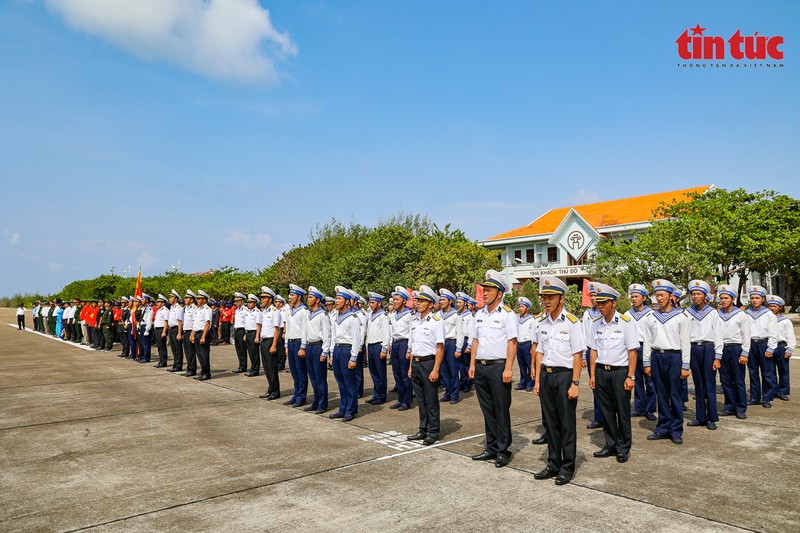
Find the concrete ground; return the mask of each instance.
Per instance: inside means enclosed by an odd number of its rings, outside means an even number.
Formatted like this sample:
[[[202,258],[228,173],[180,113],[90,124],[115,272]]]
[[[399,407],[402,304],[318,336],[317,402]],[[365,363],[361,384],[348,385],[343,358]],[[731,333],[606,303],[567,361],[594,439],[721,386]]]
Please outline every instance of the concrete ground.
[[[248,378],[230,371],[237,366],[233,347],[212,347],[212,381],[200,382],[158,369],[80,347],[4,325],[15,322],[12,309],[0,313],[0,531],[72,531],[90,529],[105,531],[404,531],[426,529],[436,531],[800,531],[800,428],[798,391],[789,402],[776,401],[773,408],[750,407],[746,421],[723,418],[717,431],[686,427],[683,446],[644,440],[656,423],[634,418],[634,446],[629,463],[591,457],[602,443],[602,431],[584,429],[591,412],[591,394],[584,374],[579,402],[578,467],[573,483],[560,487],[531,475],[545,466],[546,448],[529,442],[542,431],[539,401],[532,393],[513,392],[514,455],[510,466],[501,469],[469,459],[483,449],[483,420],[473,392],[457,405],[442,405],[443,440],[429,449],[406,443],[404,435],[416,432],[417,412],[361,405],[358,418],[347,424],[257,398],[267,388],[264,376]],[[792,387],[800,391],[800,367],[794,359]],[[280,374],[284,397],[292,386],[289,373]],[[339,402],[333,375],[329,375],[333,408]],[[686,421],[694,417],[692,400]]]

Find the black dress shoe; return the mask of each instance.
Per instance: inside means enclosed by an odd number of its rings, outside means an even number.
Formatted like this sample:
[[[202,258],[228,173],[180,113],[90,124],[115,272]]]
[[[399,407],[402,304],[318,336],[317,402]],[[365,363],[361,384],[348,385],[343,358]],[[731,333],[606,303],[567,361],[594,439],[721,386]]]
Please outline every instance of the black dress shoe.
[[[328,417],[331,419],[337,419],[342,418],[346,415],[345,414],[340,412],[335,412],[337,413],[333,413]]]
[[[154,366],[157,368],[163,368],[167,366],[167,364],[165,363],[158,363],[158,364]]]
[[[274,393],[266,398],[268,399],[266,400],[275,400],[280,398],[280,394],[278,393]]]
[[[501,468],[506,466],[509,464],[511,457],[510,455],[498,455],[496,458],[495,463],[495,467],[497,468]]]
[[[390,409],[397,409],[403,405],[401,402],[396,402],[390,406]]]
[[[182,372],[182,369],[180,368],[170,368],[172,369],[168,369],[168,372],[174,373],[175,372]]]
[[[315,411],[318,409],[315,407],[312,406],[314,405],[310,405],[306,407],[303,410],[307,412]]]
[[[707,429],[712,430],[716,430],[717,428],[716,424],[713,422],[708,422],[706,425]]]
[[[537,445],[543,445],[548,443],[548,441],[547,434],[545,434],[541,436],[532,440],[532,444]]]
[[[234,373],[241,373],[245,372],[245,369],[241,368],[238,368],[232,371]]]
[[[326,409],[320,408],[318,408],[315,412],[316,415],[322,414],[326,412]]]
[[[764,401],[762,404],[763,407],[766,408],[771,408],[772,406],[771,401]]]
[[[681,445],[683,442],[682,437],[678,436],[673,436],[671,439],[672,442],[677,445]]]
[[[747,402],[747,405],[757,405],[761,404],[761,401],[759,400],[752,400],[752,399]]]
[[[602,449],[593,453],[593,456],[597,458],[601,458],[608,457],[615,455],[616,455],[616,450],[612,448],[604,447]]]
[[[429,436],[425,438],[422,443],[425,446],[429,446],[435,443],[437,439]]]
[[[544,469],[540,471],[533,474],[534,478],[538,480],[542,480],[551,478],[556,476],[558,472],[552,470],[549,466]]]
[[[364,402],[368,404],[373,404],[375,401],[374,397],[369,399]]]
[[[785,395],[781,394],[783,395],[778,395],[778,398],[783,401],[789,401],[789,395]]]
[[[705,426],[707,422],[695,419],[687,423],[687,426],[692,427]]]
[[[199,377],[199,381],[203,381],[212,379],[210,374],[203,374]]]
[[[188,371],[186,372],[180,375],[182,375],[187,377],[191,377],[196,375],[196,372],[188,372]]]
[[[746,414],[744,413],[737,413],[736,416],[737,419],[743,420],[747,418]]]
[[[295,402],[295,400],[291,399],[284,402],[284,405],[290,406],[294,406]]]
[[[496,453],[486,450],[477,455],[473,456],[472,455],[472,460],[477,461],[484,461],[488,460],[495,459],[497,458]]]
[[[629,458],[629,454],[625,453],[627,454],[618,454],[617,457],[617,462],[622,463],[623,463],[627,462]]]
[[[266,392],[260,395],[259,394],[259,398],[264,399],[272,399],[270,394]]]
[[[602,428],[603,426],[603,424],[599,422],[593,421],[586,425],[587,429],[595,429]]]
[[[647,413],[646,417],[648,421],[653,421],[657,420],[657,415],[656,417],[655,413]]]
[[[559,474],[556,478],[555,480],[555,484],[560,486],[563,485],[568,484],[571,480],[571,476],[568,476],[563,474]]]
[[[652,434],[647,436],[647,440],[652,440],[650,441],[659,440],[670,438],[667,434],[658,434],[654,433]]]
[[[427,436],[427,434],[421,431],[419,431],[415,434],[407,437],[408,442],[409,441],[424,440]]]
[[[734,416],[736,413],[734,411],[724,410],[723,411],[719,413],[720,418],[721,417],[728,416]]]

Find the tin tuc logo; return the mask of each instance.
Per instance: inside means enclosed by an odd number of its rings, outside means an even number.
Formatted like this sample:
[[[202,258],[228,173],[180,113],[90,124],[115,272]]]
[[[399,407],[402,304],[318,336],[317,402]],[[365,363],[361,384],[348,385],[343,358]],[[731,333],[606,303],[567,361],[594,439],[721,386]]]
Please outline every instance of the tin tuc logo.
[[[708,29],[698,26],[685,30],[676,40],[679,58],[686,60],[717,60],[729,58],[736,60],[782,60],[785,54],[778,48],[783,44],[784,40],[782,36],[761,36],[757,30],[753,35],[742,35],[740,28],[726,41],[720,36],[714,36],[702,35]]]

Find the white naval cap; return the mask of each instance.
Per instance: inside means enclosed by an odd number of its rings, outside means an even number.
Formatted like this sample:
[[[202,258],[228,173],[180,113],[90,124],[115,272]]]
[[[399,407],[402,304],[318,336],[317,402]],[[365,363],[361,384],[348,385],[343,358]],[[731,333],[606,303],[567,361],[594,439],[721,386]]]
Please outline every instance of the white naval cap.
[[[336,286],[334,290],[336,295],[341,297],[347,300],[352,300],[353,296],[353,294],[350,290],[343,286]]]
[[[567,291],[567,286],[565,282],[554,276],[545,275],[540,278],[539,289],[539,294],[555,294],[564,295]]]
[[[150,300],[152,299],[148,294],[144,293],[142,295],[142,299],[145,300],[145,299],[149,301]]]
[[[450,300],[451,302],[455,302],[456,298],[456,296],[449,290],[445,288],[440,288],[438,292],[441,299],[442,298],[446,298]]]
[[[326,296],[324,300],[326,305],[329,304],[334,304],[335,302],[335,298],[330,296]]]
[[[411,299],[411,295],[407,289],[401,286],[396,286],[393,292],[392,291],[392,296],[396,296],[395,295],[399,296],[403,298],[407,301]]]
[[[771,294],[766,296],[767,304],[768,305],[774,304],[779,306],[781,307],[785,307],[785,303],[784,299],[777,295],[776,295]]]
[[[502,280],[501,274],[495,270],[491,269],[486,271],[483,281],[479,282],[479,285],[483,286],[487,286],[496,288],[502,292],[506,292],[507,288],[505,284]]]
[[[427,300],[433,303],[437,303],[438,299],[435,291],[428,286],[422,284],[417,292],[417,299]]]
[[[313,296],[320,300],[324,300],[325,296],[323,292],[318,289],[314,286],[309,286],[308,291],[307,290],[308,295]]]
[[[384,296],[378,293],[370,291],[368,291],[368,296],[370,301],[373,301],[382,302],[384,298]]]
[[[755,294],[764,297],[766,297],[767,293],[766,289],[762,286],[757,285],[753,285],[749,290],[749,295],[751,296]]]
[[[610,286],[606,284],[600,283],[594,283],[594,299],[599,302],[606,301],[615,301],[619,298],[620,294],[617,290]]]
[[[298,295],[302,297],[306,295],[306,290],[299,286],[294,284],[289,284],[289,294],[294,294]]]
[[[588,288],[589,294],[593,296],[597,293],[597,285],[599,285],[595,282],[589,282],[588,284]]]
[[[203,298],[207,300],[210,299],[208,294],[204,291],[202,290],[198,290],[197,293],[197,298]]]
[[[528,298],[524,297],[518,297],[517,301],[518,305],[523,305],[527,307],[527,308],[531,308],[532,307],[532,303]]]
[[[461,300],[468,303],[470,302],[470,296],[467,294],[463,292],[459,291],[460,292],[456,292],[456,296],[457,300]]]
[[[173,288],[170,292],[170,296],[174,296],[175,298],[179,300],[182,299],[181,295],[174,289]]]
[[[652,282],[652,285],[654,292],[660,291],[664,291],[673,294],[678,290],[676,286],[671,282],[667,280],[663,279],[657,279]]]
[[[250,302],[258,303],[258,297],[256,297],[256,295],[252,293],[249,293],[247,296],[247,301]]]
[[[275,293],[270,287],[266,286],[262,286],[261,289],[260,297],[269,297],[274,299],[275,297]]]
[[[157,299],[157,301],[162,301],[165,303],[167,302],[167,298],[162,294],[159,293]]]
[[[190,298],[195,299],[196,297],[196,295],[192,290],[188,289],[187,288],[184,298]]]
[[[240,299],[242,300],[246,299],[246,296],[242,293],[237,291],[237,292],[234,293],[234,300]]]
[[[638,293],[645,297],[649,297],[649,292],[645,285],[636,283],[631,283],[628,288],[628,295],[634,294]]]
[[[123,302],[128,302],[130,301],[128,297],[126,296],[122,296],[120,300]]]
[[[693,280],[689,282],[689,292],[699,291],[705,294],[705,295],[709,295],[711,291],[710,285],[706,281],[700,280]]]
[[[284,297],[282,295],[278,294],[275,296],[275,300],[278,301],[283,302],[281,303],[286,303],[286,301]]]

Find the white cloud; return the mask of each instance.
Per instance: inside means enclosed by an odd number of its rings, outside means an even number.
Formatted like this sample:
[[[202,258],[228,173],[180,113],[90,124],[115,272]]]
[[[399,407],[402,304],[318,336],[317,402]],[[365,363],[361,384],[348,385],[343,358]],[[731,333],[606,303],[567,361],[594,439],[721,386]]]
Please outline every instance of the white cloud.
[[[21,236],[18,232],[13,232],[5,228],[4,227],[2,231],[4,238],[8,239],[8,243],[12,246],[19,245]]]
[[[273,243],[271,235],[263,233],[256,233],[236,230],[230,233],[224,240],[225,243],[244,249],[255,250],[262,250],[267,248]]]
[[[157,264],[158,261],[157,258],[147,251],[145,251],[141,254],[140,254],[137,260],[137,265],[141,265],[142,270],[148,270],[152,267]],[[143,276],[151,274],[144,274],[143,272]]]
[[[62,17],[70,27],[98,36],[146,60],[164,60],[205,76],[240,81],[260,81],[275,82],[279,77],[274,60],[297,54],[297,49],[287,32],[279,32],[272,24],[268,10],[260,6],[256,0],[45,0],[49,9]]]
[[[570,202],[574,205],[582,205],[597,202],[601,200],[601,195],[596,192],[581,188],[575,194],[570,197]]]

